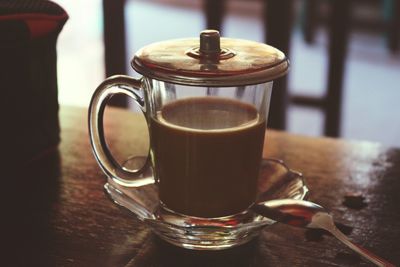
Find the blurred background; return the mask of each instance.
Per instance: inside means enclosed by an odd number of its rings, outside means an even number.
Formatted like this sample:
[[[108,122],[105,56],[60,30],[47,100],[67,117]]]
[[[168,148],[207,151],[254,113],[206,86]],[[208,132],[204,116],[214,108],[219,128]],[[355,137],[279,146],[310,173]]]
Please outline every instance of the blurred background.
[[[289,12],[278,9],[273,11],[275,31],[289,27],[288,48],[277,47],[289,52],[291,67],[290,73],[287,78],[287,113],[283,128],[292,133],[313,136],[327,135],[324,129],[325,115],[320,107],[331,100],[315,101],[327,94],[329,80],[335,77],[334,85],[341,88],[339,126],[336,136],[352,140],[368,140],[390,146],[400,146],[400,52],[398,39],[400,35],[399,10],[399,0],[355,0],[349,1],[337,0],[292,0]],[[63,105],[88,106],[93,91],[106,76],[104,34],[104,21],[103,4],[111,1],[103,0],[88,0],[82,1],[54,0],[68,12],[70,18],[60,35],[58,42],[58,68],[59,102]],[[129,66],[129,61],[138,49],[153,42],[175,38],[188,37],[195,37],[210,24],[205,11],[205,0],[122,0],[126,53],[125,62],[121,68],[131,75],[137,76]],[[221,24],[220,28],[224,37],[238,38],[264,42],[269,33],[265,26],[267,6],[286,1],[276,0],[227,0],[223,1],[209,1],[209,7]],[[332,24],[332,4],[336,1],[341,2],[349,10],[336,14],[336,24]],[[107,16],[118,17],[117,13],[110,9]],[[329,75],[329,67],[332,62],[334,67]],[[339,38],[331,38],[334,30]],[[339,60],[344,55],[343,65]],[[330,52],[331,47],[339,49]],[[266,6],[265,2],[272,2]]]

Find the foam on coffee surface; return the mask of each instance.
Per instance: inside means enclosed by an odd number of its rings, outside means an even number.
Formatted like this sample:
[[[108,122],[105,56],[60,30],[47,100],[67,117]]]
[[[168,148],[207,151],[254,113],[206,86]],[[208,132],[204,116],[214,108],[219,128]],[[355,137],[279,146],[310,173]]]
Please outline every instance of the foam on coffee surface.
[[[257,111],[252,105],[237,101],[225,98],[211,97],[206,97],[201,99],[197,98],[189,98],[170,103],[164,106],[161,112],[158,112],[157,117],[159,121],[171,127],[180,128],[185,128],[185,130],[198,131],[211,131],[209,132],[222,131],[237,130],[251,126],[259,121],[259,116]]]

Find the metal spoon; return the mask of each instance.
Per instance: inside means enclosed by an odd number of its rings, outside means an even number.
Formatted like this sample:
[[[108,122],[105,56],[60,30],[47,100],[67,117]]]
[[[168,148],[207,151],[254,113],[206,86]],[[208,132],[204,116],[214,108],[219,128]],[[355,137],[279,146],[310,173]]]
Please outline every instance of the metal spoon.
[[[267,201],[261,204],[253,205],[252,210],[258,214],[276,221],[294,226],[308,228],[318,228],[326,230],[351,249],[378,266],[396,267],[395,265],[375,255],[371,252],[351,242],[341,231],[336,228],[332,217],[322,206],[308,201],[288,199],[277,200]]]

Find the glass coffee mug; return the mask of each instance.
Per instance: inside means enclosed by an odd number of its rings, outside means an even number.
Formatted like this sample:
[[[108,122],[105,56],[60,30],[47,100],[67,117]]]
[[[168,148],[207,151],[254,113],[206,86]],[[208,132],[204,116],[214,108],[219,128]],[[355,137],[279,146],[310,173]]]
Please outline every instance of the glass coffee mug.
[[[119,186],[137,188],[154,183],[157,188],[159,201],[158,214],[172,214],[174,218],[196,218],[201,221],[202,226],[212,226],[218,221],[240,220],[257,198],[257,187],[273,80],[285,74],[288,68],[288,61],[282,52],[270,46],[250,41],[222,38],[217,31],[207,30],[201,33],[200,40],[195,38],[168,41],[150,45],[140,50],[132,61],[132,67],[144,76],[139,80],[126,76],[119,75],[108,78],[99,86],[93,95],[89,110],[89,133],[94,154],[100,166],[109,179]],[[118,163],[113,157],[107,147],[103,131],[102,118],[107,101],[115,94],[123,94],[133,99],[143,112],[148,126],[150,138],[150,148],[147,163],[137,170],[130,170]]]

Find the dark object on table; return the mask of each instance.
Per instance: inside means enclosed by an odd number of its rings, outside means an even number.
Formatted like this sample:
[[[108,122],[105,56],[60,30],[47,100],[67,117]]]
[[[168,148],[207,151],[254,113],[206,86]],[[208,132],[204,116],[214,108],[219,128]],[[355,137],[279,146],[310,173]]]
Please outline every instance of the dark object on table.
[[[53,203],[59,199],[61,156],[58,150],[54,150],[37,160],[33,161],[21,168],[16,169],[3,180],[2,186],[7,189],[2,192],[2,214],[0,235],[2,244],[1,259],[1,266],[39,266],[44,267],[56,266],[53,259],[49,255],[52,251],[54,237],[51,225],[54,207]]]
[[[2,112],[3,130],[2,146],[4,154],[10,162],[21,164],[38,157],[46,151],[57,146],[60,140],[59,133],[57,88],[56,43],[58,35],[68,18],[66,12],[58,5],[49,1],[0,1],[0,54],[1,108],[8,112]]]
[[[345,197],[344,201],[343,202],[344,205],[349,208],[359,210],[367,206],[367,204],[365,200],[365,197],[360,193],[348,193]]]
[[[322,241],[324,239],[324,235],[329,234],[326,230],[320,229],[307,229],[305,232],[305,238],[307,241],[318,242]]]
[[[361,258],[360,256],[354,253],[350,253],[340,252],[336,254],[335,259],[337,259],[340,263],[347,264],[351,265],[360,264]]]
[[[322,229],[307,229],[305,232],[305,237],[307,241],[309,241],[318,242],[323,240],[323,236],[325,235],[329,235],[333,236],[327,231]],[[347,236],[350,235],[353,229],[353,227],[341,223],[337,223],[335,222],[336,227]]]

